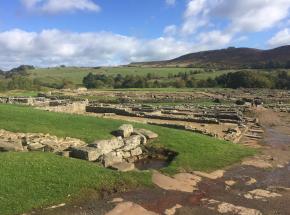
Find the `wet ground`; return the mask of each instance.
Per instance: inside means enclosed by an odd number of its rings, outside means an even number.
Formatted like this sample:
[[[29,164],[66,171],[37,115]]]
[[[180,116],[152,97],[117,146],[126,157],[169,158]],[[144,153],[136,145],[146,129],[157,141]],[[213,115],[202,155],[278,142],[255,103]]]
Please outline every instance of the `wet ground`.
[[[183,175],[177,175],[172,177],[164,176],[156,172],[161,178],[156,184],[156,188],[133,191],[121,194],[116,194],[105,196],[101,201],[93,195],[85,199],[54,209],[47,209],[35,212],[35,214],[59,215],[74,214],[88,215],[93,214],[125,215],[130,214],[195,214],[200,215],[223,214],[256,215],[286,215],[290,214],[290,138],[290,114],[281,114],[271,113],[270,118],[268,112],[261,112],[259,115],[265,131],[264,138],[260,143],[262,146],[261,153],[254,157],[246,160],[241,164],[237,164],[229,168],[221,175],[220,172],[209,174],[195,172]],[[139,169],[159,168],[167,164],[163,161],[141,163]],[[192,187],[192,190],[181,189],[187,186]],[[258,144],[253,141],[253,145]]]
[[[135,164],[135,168],[139,170],[146,170],[155,169],[155,170],[164,168],[165,167],[169,166],[170,162],[165,159],[147,158],[149,159],[144,159],[136,161],[134,164]]]

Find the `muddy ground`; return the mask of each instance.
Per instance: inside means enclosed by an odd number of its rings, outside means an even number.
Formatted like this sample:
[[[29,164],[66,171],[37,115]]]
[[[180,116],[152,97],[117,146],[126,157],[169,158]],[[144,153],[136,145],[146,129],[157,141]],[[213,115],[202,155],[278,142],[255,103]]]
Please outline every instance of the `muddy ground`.
[[[251,147],[251,143],[256,149],[256,145],[260,145],[261,153],[252,158],[245,159],[241,164],[237,164],[217,173],[207,174],[196,172],[178,175],[171,177],[165,176],[155,171],[152,181],[157,185],[154,189],[148,189],[138,190],[120,194],[112,194],[104,195],[101,201],[98,196],[93,193],[80,200],[48,209],[44,209],[32,212],[33,214],[54,215],[91,215],[106,214],[110,215],[145,214],[196,214],[200,215],[223,214],[256,215],[285,215],[290,214],[290,125],[290,114],[283,113],[279,114],[266,110],[257,110],[257,114],[263,127],[265,132],[263,138],[260,142],[244,139],[240,140],[242,145],[244,143]]]

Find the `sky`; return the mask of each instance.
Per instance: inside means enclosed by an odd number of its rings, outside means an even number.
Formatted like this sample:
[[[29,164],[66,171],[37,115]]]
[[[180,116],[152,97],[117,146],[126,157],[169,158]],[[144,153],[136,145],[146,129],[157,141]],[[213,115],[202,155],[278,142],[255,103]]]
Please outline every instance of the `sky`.
[[[267,49],[290,44],[290,0],[1,0],[0,5],[0,69],[9,69],[24,64],[34,65],[38,67],[48,67],[61,65],[74,66],[113,66],[132,62],[171,59],[187,53],[231,47],[246,47]]]

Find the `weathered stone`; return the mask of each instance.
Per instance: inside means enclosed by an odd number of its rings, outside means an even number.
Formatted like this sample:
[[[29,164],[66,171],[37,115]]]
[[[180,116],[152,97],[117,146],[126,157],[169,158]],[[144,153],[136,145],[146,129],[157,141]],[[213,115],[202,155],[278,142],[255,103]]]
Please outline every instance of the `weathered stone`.
[[[131,171],[135,169],[135,167],[134,163],[123,162],[121,163],[117,163],[112,165],[111,168],[115,170],[121,171],[122,172],[126,172]]]
[[[69,151],[60,151],[62,152],[58,152],[58,155],[65,157],[70,157],[70,153],[72,152]]]
[[[4,152],[13,151],[22,151],[24,150],[22,145],[21,142],[8,142],[0,140],[0,151]]]
[[[121,136],[125,138],[130,137],[130,136],[134,130],[132,125],[130,124],[123,124],[122,127],[121,125],[117,131],[117,135]]]
[[[140,147],[136,147],[138,148],[131,150],[131,156],[137,156],[142,154],[142,149]]]
[[[137,129],[137,132],[141,133],[143,135],[148,139],[154,139],[158,137],[158,134],[155,133],[149,130],[145,129]]]
[[[141,138],[141,143],[142,145],[146,145],[147,143],[147,138],[141,133],[137,130],[134,129],[134,133],[133,131],[132,135],[139,135]]]
[[[77,158],[90,161],[96,161],[102,154],[100,150],[96,148],[85,146],[83,147],[72,148],[70,155],[71,157],[76,158]]]
[[[124,146],[124,142],[122,138],[120,137],[115,137],[113,138],[108,140],[104,140],[96,141],[92,144],[88,145],[91,147],[94,147],[100,150],[102,154],[106,154],[120,148]]]
[[[104,166],[107,167],[114,165],[112,164],[121,163],[123,160],[124,159],[120,156],[116,154],[118,153],[115,152],[111,152],[109,153],[104,155],[103,157],[103,161],[102,161]]]
[[[28,148],[29,151],[44,151],[44,148],[45,146],[39,143],[31,143],[33,144],[29,144],[27,148]]]
[[[124,139],[125,145],[122,149],[124,151],[129,151],[136,148],[137,147],[141,144],[141,136],[137,135],[132,135],[134,136],[131,136],[127,138]]]

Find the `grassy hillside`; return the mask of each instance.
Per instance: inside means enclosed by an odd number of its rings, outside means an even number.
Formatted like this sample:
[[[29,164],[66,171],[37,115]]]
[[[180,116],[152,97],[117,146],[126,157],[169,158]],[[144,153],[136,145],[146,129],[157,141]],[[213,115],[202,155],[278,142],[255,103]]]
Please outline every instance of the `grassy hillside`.
[[[175,66],[189,66],[211,68],[233,68],[237,69],[250,68],[289,68],[289,65],[290,45],[268,50],[264,50],[249,48],[236,48],[232,47],[225,49],[205,51],[187,54],[171,60],[154,62],[147,62],[135,63],[132,65],[143,66],[158,66],[162,67]]]
[[[83,79],[88,73],[99,74],[115,75],[119,74],[126,75],[137,75],[144,76],[150,73],[159,75],[161,77],[167,77],[170,73],[174,74],[178,74],[180,72],[185,72],[191,70],[187,68],[141,68],[123,67],[101,68],[97,69],[91,68],[79,68],[69,67],[65,68],[55,67],[57,68],[44,69],[46,68],[37,69],[29,71],[31,78],[39,78],[44,81],[50,83],[58,82],[64,78],[72,81],[76,84],[82,84]]]
[[[173,75],[177,74],[181,72],[188,72],[197,70],[201,69],[187,68],[154,68],[146,67],[148,68],[136,67],[122,67],[100,68],[96,69],[92,68],[79,68],[69,67],[65,68],[58,67],[54,68],[43,68],[31,70],[27,71],[29,72],[31,80],[36,78],[43,82],[48,83],[60,83],[64,79],[70,80],[77,85],[81,85],[83,79],[88,73],[99,74],[115,75],[119,74],[126,75],[134,75],[145,76],[149,73],[155,74],[162,78],[167,78],[169,74],[173,74]],[[194,78],[199,79],[215,78],[217,76],[230,72],[230,70],[226,71],[204,72],[200,74],[196,74]]]
[[[150,177],[148,173],[135,173],[123,174],[110,171],[84,161],[59,157],[55,155],[46,153],[0,153],[0,179],[1,183],[0,190],[0,214],[8,214],[25,212],[29,210],[33,207],[45,206],[60,202],[66,198],[68,194],[75,196],[82,190],[87,189],[110,189],[117,186],[119,191],[127,187],[131,187],[150,185]],[[234,163],[240,161],[243,157],[253,155],[255,151],[238,145],[190,132],[142,124],[135,124],[135,126],[149,129],[159,134],[159,138],[151,144],[157,147],[164,147],[180,153],[176,158],[164,171],[172,173],[182,170],[202,170],[206,171],[224,167]],[[16,132],[35,132],[48,133],[62,137],[68,136],[78,138],[90,142],[99,139],[107,138],[111,137],[111,131],[115,130],[124,122],[114,120],[97,118],[93,117],[60,113],[54,113],[33,109],[29,107],[8,105],[0,105],[0,129],[4,129]]]

